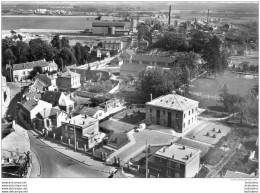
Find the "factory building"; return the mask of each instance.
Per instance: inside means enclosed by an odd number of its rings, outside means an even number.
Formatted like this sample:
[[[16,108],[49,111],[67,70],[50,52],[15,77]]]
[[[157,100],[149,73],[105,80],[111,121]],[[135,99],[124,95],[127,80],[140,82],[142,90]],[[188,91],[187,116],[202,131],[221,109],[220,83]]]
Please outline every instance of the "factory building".
[[[105,21],[100,21],[96,22],[93,22],[92,24],[92,28],[93,34],[107,34],[112,35],[116,34],[116,31],[124,30],[125,28],[125,22],[121,22]]]

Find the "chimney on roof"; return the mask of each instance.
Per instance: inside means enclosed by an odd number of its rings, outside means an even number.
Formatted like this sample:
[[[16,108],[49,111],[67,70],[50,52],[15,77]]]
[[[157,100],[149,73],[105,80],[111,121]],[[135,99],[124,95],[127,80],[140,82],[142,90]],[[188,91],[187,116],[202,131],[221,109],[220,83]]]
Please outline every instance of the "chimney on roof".
[[[174,159],[174,153],[172,156],[172,159]]]
[[[88,115],[85,114],[85,118],[88,118]]]
[[[189,155],[186,155],[186,159],[188,160],[189,159]]]
[[[163,147],[163,152],[165,152],[165,147]]]
[[[183,150],[185,150],[185,146],[183,146]]]
[[[176,94],[176,91],[174,90],[173,89],[172,94]]]
[[[85,123],[85,121],[83,121],[83,126]]]
[[[190,153],[190,159],[192,157],[192,153]]]

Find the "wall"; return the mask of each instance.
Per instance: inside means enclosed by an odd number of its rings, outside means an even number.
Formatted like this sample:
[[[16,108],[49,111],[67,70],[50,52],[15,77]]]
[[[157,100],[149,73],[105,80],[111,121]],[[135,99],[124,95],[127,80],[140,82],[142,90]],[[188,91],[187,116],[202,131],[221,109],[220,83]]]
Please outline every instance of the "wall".
[[[44,101],[39,100],[37,105],[30,111],[31,119],[34,119],[37,113],[45,109],[47,109],[52,108],[52,104]]]
[[[93,34],[108,34],[108,27],[92,27]]]
[[[56,83],[57,81],[57,85],[59,88],[60,90],[60,88],[65,89],[70,89],[71,87],[71,79],[69,78],[62,77],[58,77]]]
[[[14,70],[13,73],[13,80],[14,82],[19,81],[23,78],[22,77],[28,76],[30,71],[34,70],[32,69],[25,69],[21,70]],[[18,78],[18,80],[16,79],[15,78],[16,75]]]
[[[166,127],[169,127],[169,123],[170,125],[170,128],[172,128],[177,132],[182,132],[182,122],[183,118],[182,117],[183,113],[181,111],[177,111],[160,108],[147,105],[146,108],[146,123],[152,122],[153,124],[159,125]],[[157,110],[161,111],[160,112],[160,120],[159,124],[158,124],[157,117]],[[169,121],[168,113],[171,113],[171,124]],[[150,109],[152,109],[152,113],[150,113]],[[165,112],[165,114],[163,117],[163,112]],[[178,121],[177,122],[176,117],[178,117]]]
[[[184,126],[183,130],[185,132],[188,128],[196,123],[197,123],[198,113],[199,112],[195,109],[198,108],[198,104],[196,105],[195,105],[192,106],[188,109],[184,111],[183,118],[183,128]],[[192,114],[192,109],[194,110]],[[190,110],[190,114],[189,116],[189,112]],[[185,113],[185,117],[184,119],[184,115]],[[185,128],[184,125],[184,123],[185,124]],[[189,123],[190,120],[190,125]]]
[[[194,177],[199,171],[200,159],[200,154],[197,154],[196,157],[195,157],[186,165],[185,172],[185,177],[188,178]]]

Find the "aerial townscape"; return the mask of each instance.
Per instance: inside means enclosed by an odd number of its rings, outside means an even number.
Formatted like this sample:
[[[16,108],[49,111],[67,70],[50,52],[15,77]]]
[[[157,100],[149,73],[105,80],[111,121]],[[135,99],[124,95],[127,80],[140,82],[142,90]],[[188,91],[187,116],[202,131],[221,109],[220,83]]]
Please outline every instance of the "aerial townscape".
[[[64,178],[68,177],[95,178],[259,178],[258,133],[258,79],[259,49],[258,34],[259,6],[257,2],[165,2],[125,2],[35,2],[7,1],[2,3],[2,95],[2,139],[1,154],[3,178]]]

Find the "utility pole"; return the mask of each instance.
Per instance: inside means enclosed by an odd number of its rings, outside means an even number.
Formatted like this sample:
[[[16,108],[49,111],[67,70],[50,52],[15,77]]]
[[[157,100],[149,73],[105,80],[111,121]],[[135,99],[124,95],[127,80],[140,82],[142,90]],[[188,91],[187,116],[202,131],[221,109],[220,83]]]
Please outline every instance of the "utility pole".
[[[76,136],[75,123],[75,119],[74,122],[74,141],[75,149],[75,153],[77,151],[77,147]]]
[[[148,178],[148,140],[146,140],[146,178]]]

